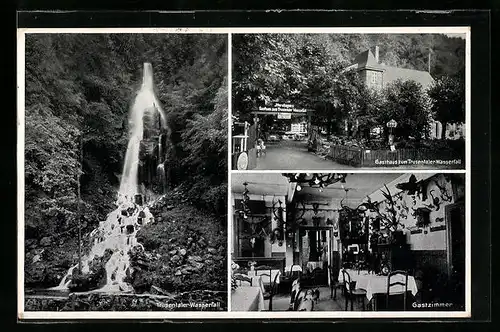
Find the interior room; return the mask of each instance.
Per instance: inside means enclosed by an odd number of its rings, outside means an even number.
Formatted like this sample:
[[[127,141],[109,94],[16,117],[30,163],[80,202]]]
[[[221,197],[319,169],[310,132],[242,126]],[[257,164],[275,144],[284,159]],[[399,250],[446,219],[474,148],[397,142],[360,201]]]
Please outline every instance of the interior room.
[[[439,173],[351,173],[234,173],[231,180],[232,248],[232,284],[231,303],[233,311],[314,311],[371,310],[378,311],[429,310],[465,310],[465,183],[463,174]]]

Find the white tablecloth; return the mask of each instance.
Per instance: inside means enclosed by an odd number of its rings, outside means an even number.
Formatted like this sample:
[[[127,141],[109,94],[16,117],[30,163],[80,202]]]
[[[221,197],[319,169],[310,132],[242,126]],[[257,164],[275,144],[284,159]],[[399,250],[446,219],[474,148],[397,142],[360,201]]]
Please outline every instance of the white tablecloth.
[[[263,279],[262,281],[262,276],[250,276],[251,280],[252,278],[251,286],[249,282],[248,282],[240,280],[236,280],[236,284],[241,287],[260,287],[264,293],[265,290],[264,287]]]
[[[272,270],[271,271],[271,278],[269,277],[270,271],[268,270],[260,270],[248,271],[247,275],[252,277],[255,276],[260,276],[262,279],[263,284],[267,285],[270,284],[271,279],[273,282],[276,275],[276,274],[281,274],[281,271],[278,269],[274,269]],[[278,275],[276,279],[276,284],[280,284],[280,276]],[[267,274],[268,275],[263,275],[263,274]]]
[[[371,300],[374,294],[386,294],[387,290],[387,276],[381,276],[370,274],[366,271],[362,271],[358,274],[357,270],[346,269],[350,276],[352,281],[356,281],[356,288],[363,289],[367,291],[366,296],[368,300]],[[415,280],[413,276],[408,276],[408,290],[415,296],[418,290]],[[400,285],[395,285],[390,288],[391,294],[396,294],[404,291],[404,286]],[[404,276],[401,275],[391,276],[391,283],[394,282],[399,281],[404,283]],[[343,281],[342,270],[339,273],[339,281]]]
[[[310,272],[317,268],[321,268],[322,269],[324,265],[324,262],[322,261],[309,261],[308,263],[307,261],[306,269]]]
[[[291,272],[295,272],[298,271],[302,272],[302,270],[301,266],[297,265],[293,265],[293,271]],[[285,267],[285,272],[290,272],[292,268],[292,265],[289,265]]]
[[[231,311],[260,311],[264,310],[264,299],[262,289],[259,287],[239,287],[231,292]]]

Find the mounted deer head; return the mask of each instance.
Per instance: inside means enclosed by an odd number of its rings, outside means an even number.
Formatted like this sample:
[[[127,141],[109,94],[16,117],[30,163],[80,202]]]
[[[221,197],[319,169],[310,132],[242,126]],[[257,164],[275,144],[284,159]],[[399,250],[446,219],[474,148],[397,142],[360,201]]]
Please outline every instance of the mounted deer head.
[[[448,202],[451,202],[453,197],[451,196],[453,195],[448,194],[448,191],[445,184],[441,185],[437,180],[434,180],[435,185],[437,186],[440,191],[441,195],[441,200]]]
[[[408,182],[404,183],[400,183],[396,185],[396,188],[405,191],[407,191],[409,195],[413,195],[417,192],[418,188],[416,176],[412,174],[410,177]]]
[[[431,190],[429,193],[430,197],[431,195],[433,205],[436,207],[436,211],[439,211],[441,202],[440,202],[439,198],[434,196],[433,194],[434,190]]]

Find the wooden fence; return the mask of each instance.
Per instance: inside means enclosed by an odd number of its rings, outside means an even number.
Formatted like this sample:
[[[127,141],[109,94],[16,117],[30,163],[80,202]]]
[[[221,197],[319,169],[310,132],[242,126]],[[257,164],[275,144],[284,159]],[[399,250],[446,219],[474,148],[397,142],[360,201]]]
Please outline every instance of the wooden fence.
[[[464,166],[464,156],[458,152],[453,150],[435,150],[418,148],[416,149],[398,149],[394,151],[388,150],[367,150],[357,147],[352,147],[335,145],[331,145],[329,157],[333,160],[341,164],[359,167],[380,167],[411,166],[419,165],[435,167],[450,167],[455,168]]]

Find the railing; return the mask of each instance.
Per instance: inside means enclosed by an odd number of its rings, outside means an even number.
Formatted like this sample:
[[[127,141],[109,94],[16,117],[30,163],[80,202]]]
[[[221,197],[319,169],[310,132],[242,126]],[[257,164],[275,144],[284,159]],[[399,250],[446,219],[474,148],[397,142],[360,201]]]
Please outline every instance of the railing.
[[[419,148],[413,149],[398,149],[393,151],[389,150],[369,150],[356,147],[343,146],[335,145],[331,145],[330,150],[329,157],[333,160],[341,164],[360,167],[386,167],[403,166],[424,165],[438,167],[448,166],[459,167],[464,165],[464,161],[463,157],[459,152],[452,150],[436,150]]]

